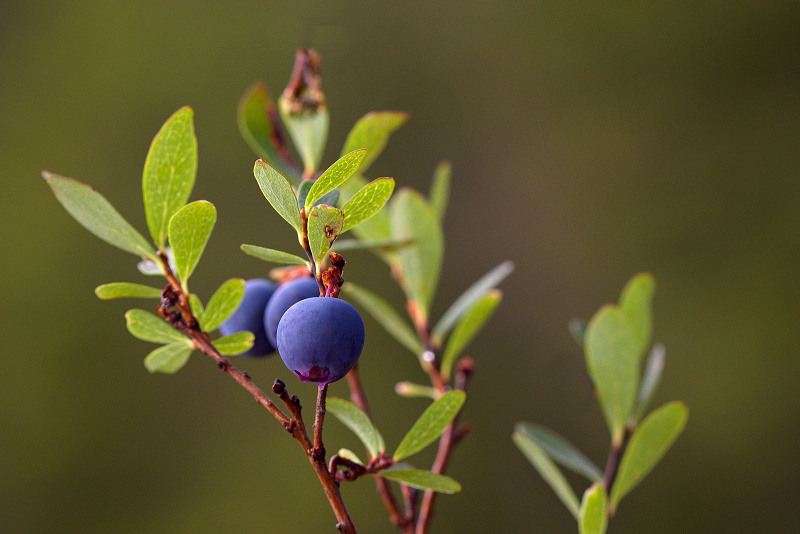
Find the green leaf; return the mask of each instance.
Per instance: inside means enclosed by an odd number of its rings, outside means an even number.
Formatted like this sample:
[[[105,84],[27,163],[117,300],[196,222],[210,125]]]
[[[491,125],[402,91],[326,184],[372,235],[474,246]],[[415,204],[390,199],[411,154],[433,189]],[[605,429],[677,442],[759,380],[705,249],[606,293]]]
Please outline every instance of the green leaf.
[[[363,173],[380,154],[384,149],[391,134],[407,120],[409,115],[403,112],[371,112],[360,118],[349,132],[342,151],[342,156],[355,150],[363,148],[367,149],[367,154],[362,163],[361,168]]]
[[[244,285],[245,283],[243,279],[234,278],[230,279],[223,283],[211,297],[204,313],[204,319],[203,330],[209,332],[216,329],[237,309],[244,294]]]
[[[657,389],[665,363],[665,348],[662,344],[658,343],[653,346],[645,365],[645,369],[637,397],[635,410],[629,422],[635,424],[641,419],[654,394]]]
[[[227,356],[240,354],[252,348],[254,337],[253,333],[246,331],[242,331],[214,340],[213,344],[221,354]]]
[[[438,438],[459,412],[466,398],[466,394],[458,389],[443,395],[428,407],[402,440],[393,457],[395,461],[399,461],[420,451]]]
[[[406,247],[396,252],[396,267],[402,275],[403,289],[408,299],[415,304],[422,319],[427,319],[429,308],[438,284],[444,248],[444,240],[441,226],[438,216],[426,199],[420,193],[404,187],[395,197],[391,205],[391,213],[392,237],[399,239],[412,238],[416,240],[414,245]]]
[[[638,341],[633,327],[624,312],[616,306],[606,305],[598,311],[589,323],[584,344],[587,366],[596,388],[600,404],[611,433],[613,442],[617,444],[621,441],[626,421],[633,410],[638,388],[639,368]]]
[[[274,263],[296,265],[305,265],[309,261],[293,254],[271,249],[245,244],[241,245],[241,249],[247,254],[262,260]]]
[[[95,290],[96,295],[101,299],[106,300],[120,298],[161,298],[162,289],[152,287],[134,283],[109,283],[98,286]]]
[[[342,157],[327,169],[314,183],[309,191],[305,201],[305,208],[307,211],[324,195],[331,191],[343,183],[355,173],[364,157],[367,151],[363,149],[354,151]]]
[[[578,498],[557,466],[537,443],[525,434],[518,432],[514,432],[512,438],[514,442],[531,464],[532,464],[574,517],[578,520],[579,514],[579,505]]]
[[[329,124],[328,110],[324,108],[317,110],[306,109],[297,114],[288,113],[280,98],[278,107],[284,124],[302,160],[306,173],[313,173],[319,166],[327,139]]]
[[[205,248],[216,221],[217,216],[215,207],[211,203],[201,200],[188,204],[177,211],[169,221],[169,240],[174,254],[177,274],[185,289],[187,282],[198,262]]]
[[[254,175],[263,194],[275,211],[291,225],[295,228],[299,236],[302,231],[302,227],[299,210],[296,197],[289,182],[280,172],[263,160],[256,160],[254,168]]]
[[[300,183],[298,190],[298,205],[299,209],[303,209],[305,206],[305,201],[312,187],[315,182],[310,180],[305,180]],[[340,192],[338,188],[334,188],[334,189],[325,194],[314,203],[314,205],[325,204],[333,207],[339,199],[340,195]]]
[[[449,339],[446,348],[442,357],[441,368],[442,377],[447,383],[455,360],[480,331],[488,320],[493,314],[502,299],[502,292],[498,290],[492,290],[476,301],[470,309],[465,312]]]
[[[337,398],[327,398],[327,410],[331,413],[358,436],[369,452],[370,455],[373,459],[385,450],[384,440],[379,432],[374,426],[368,416],[356,405],[346,400]]]
[[[488,292],[494,288],[514,270],[514,264],[510,261],[505,261],[494,268],[478,280],[457,298],[432,329],[431,336],[435,345],[439,346],[446,335],[466,312],[480,299]]]
[[[419,357],[425,350],[411,326],[392,308],[390,304],[374,293],[351,282],[346,282],[343,287],[346,296],[351,297],[358,305],[366,310],[383,328],[412,353]]]
[[[163,248],[167,237],[169,220],[187,201],[195,181],[197,165],[197,145],[194,130],[192,109],[187,106],[180,109],[167,120],[153,140],[145,162],[142,183],[145,211],[148,227],[158,248]]]
[[[610,507],[612,514],[621,499],[631,490],[653,469],[684,429],[688,418],[688,410],[683,403],[676,401],[666,404],[653,412],[645,418],[640,426],[636,429],[631,437],[620,464],[619,470],[611,491]]]
[[[340,457],[361,465],[365,465],[354,452],[350,450],[345,448],[341,448],[337,453]]]
[[[451,172],[452,168],[450,162],[442,161],[435,170],[434,176],[429,195],[430,202],[439,216],[440,220],[444,219],[448,203],[450,190]]]
[[[282,174],[294,182],[298,182],[297,171],[287,164],[280,155],[278,146],[285,149],[277,123],[278,119],[276,107],[270,96],[266,85],[262,82],[255,82],[246,89],[239,102],[237,115],[240,132],[247,143],[256,154],[267,161]]]
[[[379,472],[379,476],[411,487],[423,490],[431,490],[436,492],[450,494],[461,491],[461,485],[453,479],[444,475],[436,474],[430,471],[415,469],[389,469]]]
[[[392,239],[391,223],[390,218],[389,209],[380,210],[371,217],[352,229],[353,233],[359,240],[370,241],[379,241]],[[340,198],[341,206],[358,193],[363,187],[367,185],[367,181],[362,176],[356,175],[338,187],[342,194]],[[379,257],[385,262],[390,263],[391,259],[391,254],[387,251],[378,251]]]
[[[582,475],[594,482],[603,480],[603,474],[597,466],[578,449],[566,439],[549,429],[534,424],[522,422],[516,425],[515,432],[533,441],[546,452],[549,457],[574,472]]]
[[[354,196],[342,207],[342,211],[345,217],[345,224],[343,232],[348,230],[356,226],[371,217],[381,209],[389,199],[394,188],[395,183],[393,179],[389,178],[379,178],[369,183]]]
[[[424,386],[409,382],[404,381],[396,384],[395,387],[395,391],[398,395],[409,398],[429,398],[435,400],[439,397],[439,393],[437,389],[429,386]]]
[[[151,352],[144,360],[144,364],[150,373],[158,372],[172,374],[176,372],[186,364],[194,347],[184,342],[176,342],[158,348]]]
[[[204,317],[204,311],[202,302],[196,294],[192,293],[188,296],[191,311],[194,316],[197,320],[201,330],[206,331]]]
[[[177,341],[184,342],[188,342],[188,338],[183,334],[171,326],[167,321],[156,315],[141,309],[131,309],[125,315],[127,323],[127,327],[131,334],[141,340],[159,343],[169,343]]]
[[[649,346],[652,333],[652,303],[655,290],[655,279],[650,273],[640,273],[632,278],[626,285],[621,294],[619,306],[627,316],[635,330],[639,357],[643,358]]]
[[[598,482],[592,485],[584,493],[580,508],[578,521],[580,534],[605,534],[608,521],[608,515],[606,510],[607,500],[607,496],[602,483]]]
[[[406,246],[412,245],[415,241],[414,239],[398,239],[388,238],[390,239],[372,240],[344,239],[337,240],[333,247],[336,251],[357,250],[373,250],[387,252],[396,250]]]
[[[320,265],[326,254],[335,240],[341,233],[344,223],[344,217],[342,213],[339,209],[333,207],[322,205],[312,207],[308,215],[308,220],[307,224],[309,245],[316,265],[317,273],[320,273]]]
[[[159,261],[152,247],[142,235],[126,221],[104,197],[91,187],[73,179],[53,174],[43,170],[42,175],[53,191],[56,197],[72,217],[88,230],[99,238],[116,247],[140,257],[148,258],[156,262]]]

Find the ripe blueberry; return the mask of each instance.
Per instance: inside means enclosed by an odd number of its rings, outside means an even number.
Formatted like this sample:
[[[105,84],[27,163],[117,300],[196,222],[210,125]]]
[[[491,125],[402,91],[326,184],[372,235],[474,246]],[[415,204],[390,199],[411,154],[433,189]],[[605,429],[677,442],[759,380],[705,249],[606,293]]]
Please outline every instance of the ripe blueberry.
[[[245,282],[245,289],[243,297],[239,305],[232,315],[219,326],[220,333],[225,336],[244,331],[251,331],[254,335],[254,345],[242,355],[254,357],[264,356],[275,352],[275,346],[268,339],[264,328],[263,315],[268,302],[276,289],[273,283],[264,279],[252,279]]]
[[[313,297],[318,297],[320,294],[318,282],[313,277],[302,277],[290,281],[278,287],[267,305],[263,315],[263,321],[267,338],[273,347],[277,347],[277,332],[279,323],[284,313],[293,305],[299,301]]]
[[[286,366],[304,382],[316,382],[320,387],[343,378],[357,362],[363,348],[365,332],[362,318],[352,305],[338,298],[326,297],[315,297],[300,301],[288,309],[279,322],[277,340],[279,353]]]

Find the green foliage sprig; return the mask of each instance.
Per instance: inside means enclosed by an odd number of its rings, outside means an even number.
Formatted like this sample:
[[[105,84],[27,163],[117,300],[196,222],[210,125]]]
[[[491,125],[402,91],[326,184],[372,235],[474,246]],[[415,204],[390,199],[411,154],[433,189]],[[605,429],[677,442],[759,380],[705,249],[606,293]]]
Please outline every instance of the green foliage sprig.
[[[623,290],[618,304],[603,306],[588,323],[576,319],[571,322],[570,329],[578,343],[584,348],[587,367],[597,392],[598,399],[611,435],[611,446],[605,470],[601,472],[597,466],[565,438],[548,429],[529,423],[518,423],[512,439],[576,519],[581,534],[601,534],[605,532],[609,516],[613,516],[621,499],[651,471],[681,433],[688,419],[688,409],[681,402],[670,402],[644,417],[644,413],[655,392],[664,366],[665,350],[661,343],[650,347],[652,334],[652,303],[656,283],[650,274],[642,273],[632,277]],[[580,501],[556,464],[586,477],[591,483]],[[644,372],[641,364],[647,354]]]
[[[391,134],[409,118],[404,112],[370,112],[357,122],[346,139],[341,157],[323,172],[317,172],[327,138],[329,117],[319,75],[319,57],[312,51],[300,50],[290,82],[276,107],[263,84],[253,84],[240,100],[238,119],[244,138],[261,158],[254,164],[255,181],[270,205],[294,229],[305,257],[256,245],[241,245],[244,252],[259,259],[307,269],[316,279],[322,296],[337,297],[343,284],[341,250],[372,249],[386,262],[405,293],[413,329],[377,295],[355,285],[344,285],[351,296],[390,330],[408,348],[413,351],[432,380],[431,388],[409,385],[405,391],[427,391],[432,401],[390,456],[381,435],[372,422],[356,366],[347,376],[352,400],[327,398],[327,383],[319,388],[311,436],[307,431],[298,397],[290,396],[284,382],[277,378],[271,388],[287,409],[280,408],[227,358],[248,351],[254,342],[253,332],[239,332],[211,340],[213,334],[235,311],[246,293],[243,279],[226,280],[205,303],[190,290],[189,281],[204,252],[218,216],[214,205],[204,200],[189,202],[197,171],[197,150],[192,109],[184,106],[168,119],[155,137],[146,158],[142,181],[145,215],[152,243],[143,237],[101,194],[81,182],[47,172],[42,174],[60,202],[80,224],[105,241],[140,258],[137,267],[142,274],[164,276],[167,285],[162,288],[131,282],[111,282],[95,288],[100,299],[127,298],[156,299],[155,312],[134,308],[125,314],[128,331],[137,338],[162,345],[145,356],[144,365],[151,372],[176,373],[197,349],[211,357],[219,368],[245,388],[299,443],[318,476],[337,519],[339,532],[357,532],[339,492],[339,483],[372,475],[393,522],[401,532],[428,532],[435,494],[458,492],[461,486],[443,472],[453,447],[470,428],[456,422],[466,398],[466,381],[475,368],[471,358],[457,359],[494,310],[502,296],[495,286],[512,270],[509,262],[500,266],[458,299],[432,332],[428,322],[428,312],[438,280],[443,254],[442,220],[446,208],[450,177],[449,164],[438,167],[430,198],[406,188],[389,203],[395,185],[392,178],[363,179],[364,172],[385,147]],[[329,410],[363,441],[368,457],[364,463],[353,452],[342,448],[327,461],[322,438],[324,417]],[[417,469],[404,461],[439,439],[439,454],[430,470]],[[404,510],[393,496],[389,481],[400,483],[404,496]],[[283,127],[287,130],[302,161],[298,165],[284,140]],[[357,239],[336,241],[350,230]],[[443,352],[443,340],[454,329]]]

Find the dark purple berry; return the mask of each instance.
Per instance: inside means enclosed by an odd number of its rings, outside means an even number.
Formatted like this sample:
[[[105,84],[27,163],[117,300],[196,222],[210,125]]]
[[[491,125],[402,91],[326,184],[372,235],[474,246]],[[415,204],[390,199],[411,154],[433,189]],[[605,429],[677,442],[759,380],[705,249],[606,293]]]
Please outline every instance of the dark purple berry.
[[[265,310],[270,299],[276,291],[275,285],[270,281],[263,279],[252,279],[245,282],[245,289],[243,297],[239,305],[232,315],[218,327],[221,335],[226,336],[243,331],[251,331],[254,335],[254,345],[246,352],[242,354],[245,356],[257,357],[272,354],[275,350],[275,346],[269,340],[265,332],[263,319]]]
[[[297,302],[285,312],[278,326],[277,341],[279,353],[286,366],[304,382],[315,382],[321,387],[344,377],[357,362],[363,348],[365,332],[362,318],[352,305],[338,298],[324,297],[314,297]]]
[[[277,347],[277,332],[279,323],[284,313],[293,305],[299,301],[320,295],[319,285],[316,279],[309,277],[303,277],[294,279],[278,287],[267,305],[263,315],[263,321],[267,338],[273,347]]]

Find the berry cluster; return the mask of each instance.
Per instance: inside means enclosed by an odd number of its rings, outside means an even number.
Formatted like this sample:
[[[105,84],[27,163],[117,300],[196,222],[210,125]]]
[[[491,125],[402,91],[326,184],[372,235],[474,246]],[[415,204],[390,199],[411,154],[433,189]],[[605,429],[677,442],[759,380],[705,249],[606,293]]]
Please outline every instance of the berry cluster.
[[[344,377],[355,365],[363,348],[365,334],[363,321],[353,306],[337,298],[319,297],[319,286],[315,278],[304,277],[294,279],[276,287],[272,282],[262,279],[251,279],[246,282],[244,295],[237,309],[219,328],[220,333],[225,336],[244,331],[251,331],[255,337],[253,347],[243,355],[252,357],[261,357],[271,354],[277,349],[286,366],[303,381],[315,382],[321,387]]]

